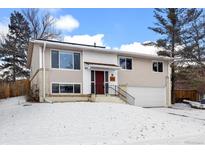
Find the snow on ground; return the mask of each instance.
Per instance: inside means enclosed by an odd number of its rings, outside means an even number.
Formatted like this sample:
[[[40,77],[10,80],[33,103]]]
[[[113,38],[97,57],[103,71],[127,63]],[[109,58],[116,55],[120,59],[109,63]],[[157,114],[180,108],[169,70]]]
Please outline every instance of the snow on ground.
[[[13,98],[4,100],[0,100],[0,144],[205,144],[205,121],[201,116],[205,115],[205,111],[187,108],[178,109],[160,108],[143,108],[124,104],[100,103],[89,103],[85,102],[71,103],[56,103],[52,104],[46,103],[32,103],[31,106],[24,106],[24,98],[22,97]]]

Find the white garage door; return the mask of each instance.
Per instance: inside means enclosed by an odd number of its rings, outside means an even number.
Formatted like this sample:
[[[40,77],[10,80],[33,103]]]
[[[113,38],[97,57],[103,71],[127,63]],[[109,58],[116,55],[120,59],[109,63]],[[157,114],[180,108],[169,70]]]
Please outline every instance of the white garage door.
[[[130,94],[134,97],[135,97],[135,105],[138,106],[147,107],[151,107],[166,106],[166,89],[164,88],[156,88],[140,87],[127,87],[127,92]]]

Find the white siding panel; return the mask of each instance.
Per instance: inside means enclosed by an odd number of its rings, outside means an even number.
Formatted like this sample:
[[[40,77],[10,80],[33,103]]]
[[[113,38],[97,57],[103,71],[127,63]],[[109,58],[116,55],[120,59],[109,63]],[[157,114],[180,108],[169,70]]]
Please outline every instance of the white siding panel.
[[[91,70],[88,70],[83,68],[83,94],[90,94],[91,92]]]
[[[117,54],[109,54],[96,52],[90,51],[84,51],[83,54],[83,62],[89,62],[100,63],[115,64],[117,65]]]
[[[136,106],[147,107],[155,107],[166,106],[166,89],[164,88],[159,88],[143,87],[127,87],[127,92],[133,96],[135,97],[135,104]]]

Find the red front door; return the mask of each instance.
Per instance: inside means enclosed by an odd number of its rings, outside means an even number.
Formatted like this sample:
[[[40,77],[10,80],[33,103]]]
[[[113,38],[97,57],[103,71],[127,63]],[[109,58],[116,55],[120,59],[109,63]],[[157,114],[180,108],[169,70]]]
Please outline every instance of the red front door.
[[[104,72],[102,71],[95,71],[96,73],[96,94],[104,94]]]

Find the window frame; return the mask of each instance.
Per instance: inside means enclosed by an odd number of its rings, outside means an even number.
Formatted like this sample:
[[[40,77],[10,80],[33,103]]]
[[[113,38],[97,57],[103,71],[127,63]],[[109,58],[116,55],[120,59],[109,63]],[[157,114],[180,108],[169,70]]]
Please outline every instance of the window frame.
[[[71,71],[81,71],[81,61],[82,53],[79,51],[68,50],[64,50],[52,48],[50,50],[50,69],[52,70],[56,70]],[[73,62],[73,68],[72,69],[66,68],[60,68],[60,54],[61,52],[65,53],[72,54]],[[59,57],[58,55],[59,59],[59,68],[52,68],[52,53],[53,49],[54,51],[58,51],[59,53]],[[74,53],[79,53],[80,55],[80,69],[74,69]]]
[[[73,83],[69,82],[51,82],[50,85],[50,93],[53,95],[77,95],[82,94],[82,83],[76,83],[78,82]],[[71,93],[61,93],[60,88],[61,85],[73,85],[73,92]],[[53,93],[52,89],[52,85],[54,84],[59,84],[59,93]],[[80,93],[75,93],[74,90],[74,85],[80,85]]]
[[[152,72],[157,73],[163,73],[164,71],[164,62],[163,61],[159,61],[153,60],[152,63],[151,67],[152,71]],[[159,72],[158,66],[159,68],[158,64],[159,62],[162,63],[162,72]],[[157,65],[157,71],[154,71],[153,66],[153,65],[156,61]]]
[[[118,59],[118,64],[121,68],[121,70],[123,70],[132,71],[133,69],[133,57],[119,56]],[[125,68],[122,68],[120,65],[120,60],[121,58],[125,59],[125,64]],[[131,59],[131,64],[132,62],[131,69],[127,69],[127,60],[126,59]]]

